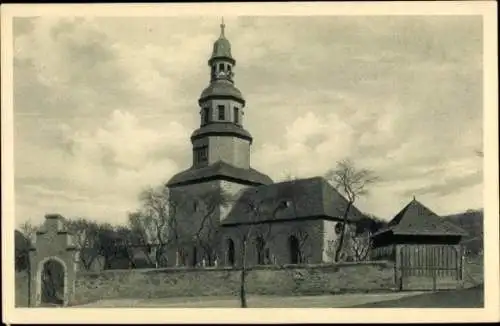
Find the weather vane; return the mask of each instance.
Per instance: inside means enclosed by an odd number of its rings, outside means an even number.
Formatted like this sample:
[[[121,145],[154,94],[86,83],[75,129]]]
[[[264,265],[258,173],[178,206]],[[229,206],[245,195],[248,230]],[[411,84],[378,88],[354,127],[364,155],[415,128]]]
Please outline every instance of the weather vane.
[[[225,28],[224,19],[222,16],[221,21],[221,26],[220,24],[221,30],[221,36],[224,36],[224,30]]]

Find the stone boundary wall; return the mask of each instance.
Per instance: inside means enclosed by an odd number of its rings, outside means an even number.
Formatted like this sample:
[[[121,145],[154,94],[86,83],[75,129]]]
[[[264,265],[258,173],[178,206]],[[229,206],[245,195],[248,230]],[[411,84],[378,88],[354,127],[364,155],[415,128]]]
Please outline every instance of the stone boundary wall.
[[[77,278],[75,296],[72,305],[82,304],[102,299],[131,298],[137,299],[175,297],[200,296],[237,296],[239,292],[241,269],[221,268],[166,268],[162,269],[122,270],[107,271],[99,273],[80,273]],[[247,294],[295,296],[296,295],[311,295],[330,294],[350,292],[382,292],[395,290],[393,264],[386,262],[366,262],[362,263],[296,266],[258,266],[250,269],[247,279]]]
[[[77,272],[75,297],[70,302],[71,306],[83,304],[103,299],[132,298],[137,299],[200,296],[234,296],[236,301],[239,291],[241,269],[224,267],[217,268],[172,268],[150,269],[108,270],[101,272]],[[396,290],[394,282],[394,263],[383,261],[365,262],[311,265],[257,266],[250,268],[247,278],[247,294],[292,296],[297,295],[312,295],[331,294],[351,292],[384,292]],[[27,304],[25,298],[27,290],[25,275],[19,273],[16,277],[16,306],[21,307]]]

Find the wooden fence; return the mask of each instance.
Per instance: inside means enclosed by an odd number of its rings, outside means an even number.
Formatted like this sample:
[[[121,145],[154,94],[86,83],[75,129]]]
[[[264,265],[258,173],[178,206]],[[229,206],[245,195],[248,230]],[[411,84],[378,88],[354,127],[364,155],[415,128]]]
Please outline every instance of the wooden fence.
[[[447,245],[397,245],[395,249],[396,258],[395,267],[396,280],[399,284],[400,290],[408,289],[431,290],[446,289],[459,287],[463,278],[463,250],[461,246]]]

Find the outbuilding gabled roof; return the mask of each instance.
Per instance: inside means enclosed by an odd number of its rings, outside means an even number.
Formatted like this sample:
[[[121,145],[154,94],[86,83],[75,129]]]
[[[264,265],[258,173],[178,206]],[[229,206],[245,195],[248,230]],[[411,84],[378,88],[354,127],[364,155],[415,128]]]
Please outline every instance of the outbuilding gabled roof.
[[[414,198],[411,202],[404,207],[388,224],[386,228],[376,233],[375,236],[382,233],[391,232],[398,235],[426,235],[437,236],[442,235],[444,236],[449,235],[462,236],[467,235],[466,231],[455,225],[446,221]]]
[[[278,221],[317,218],[335,220],[341,220],[348,202],[345,198],[336,191],[324,178],[318,177],[302,179],[283,182],[246,189],[236,202],[226,218],[222,222],[223,225],[232,225]],[[356,207],[352,206],[348,217],[349,221],[355,221],[361,218],[362,214]],[[251,206],[258,208],[258,212],[252,213]]]

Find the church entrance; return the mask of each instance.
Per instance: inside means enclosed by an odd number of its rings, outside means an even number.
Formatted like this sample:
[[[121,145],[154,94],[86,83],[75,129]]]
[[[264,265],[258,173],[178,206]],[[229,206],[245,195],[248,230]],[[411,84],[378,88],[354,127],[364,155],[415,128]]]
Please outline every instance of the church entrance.
[[[293,264],[298,264],[300,261],[300,248],[298,239],[293,235],[292,234],[289,238],[289,243],[290,263]]]
[[[64,267],[62,263],[54,259],[50,259],[43,264],[41,275],[41,305],[64,305],[64,294],[65,283],[64,285],[65,272]]]

